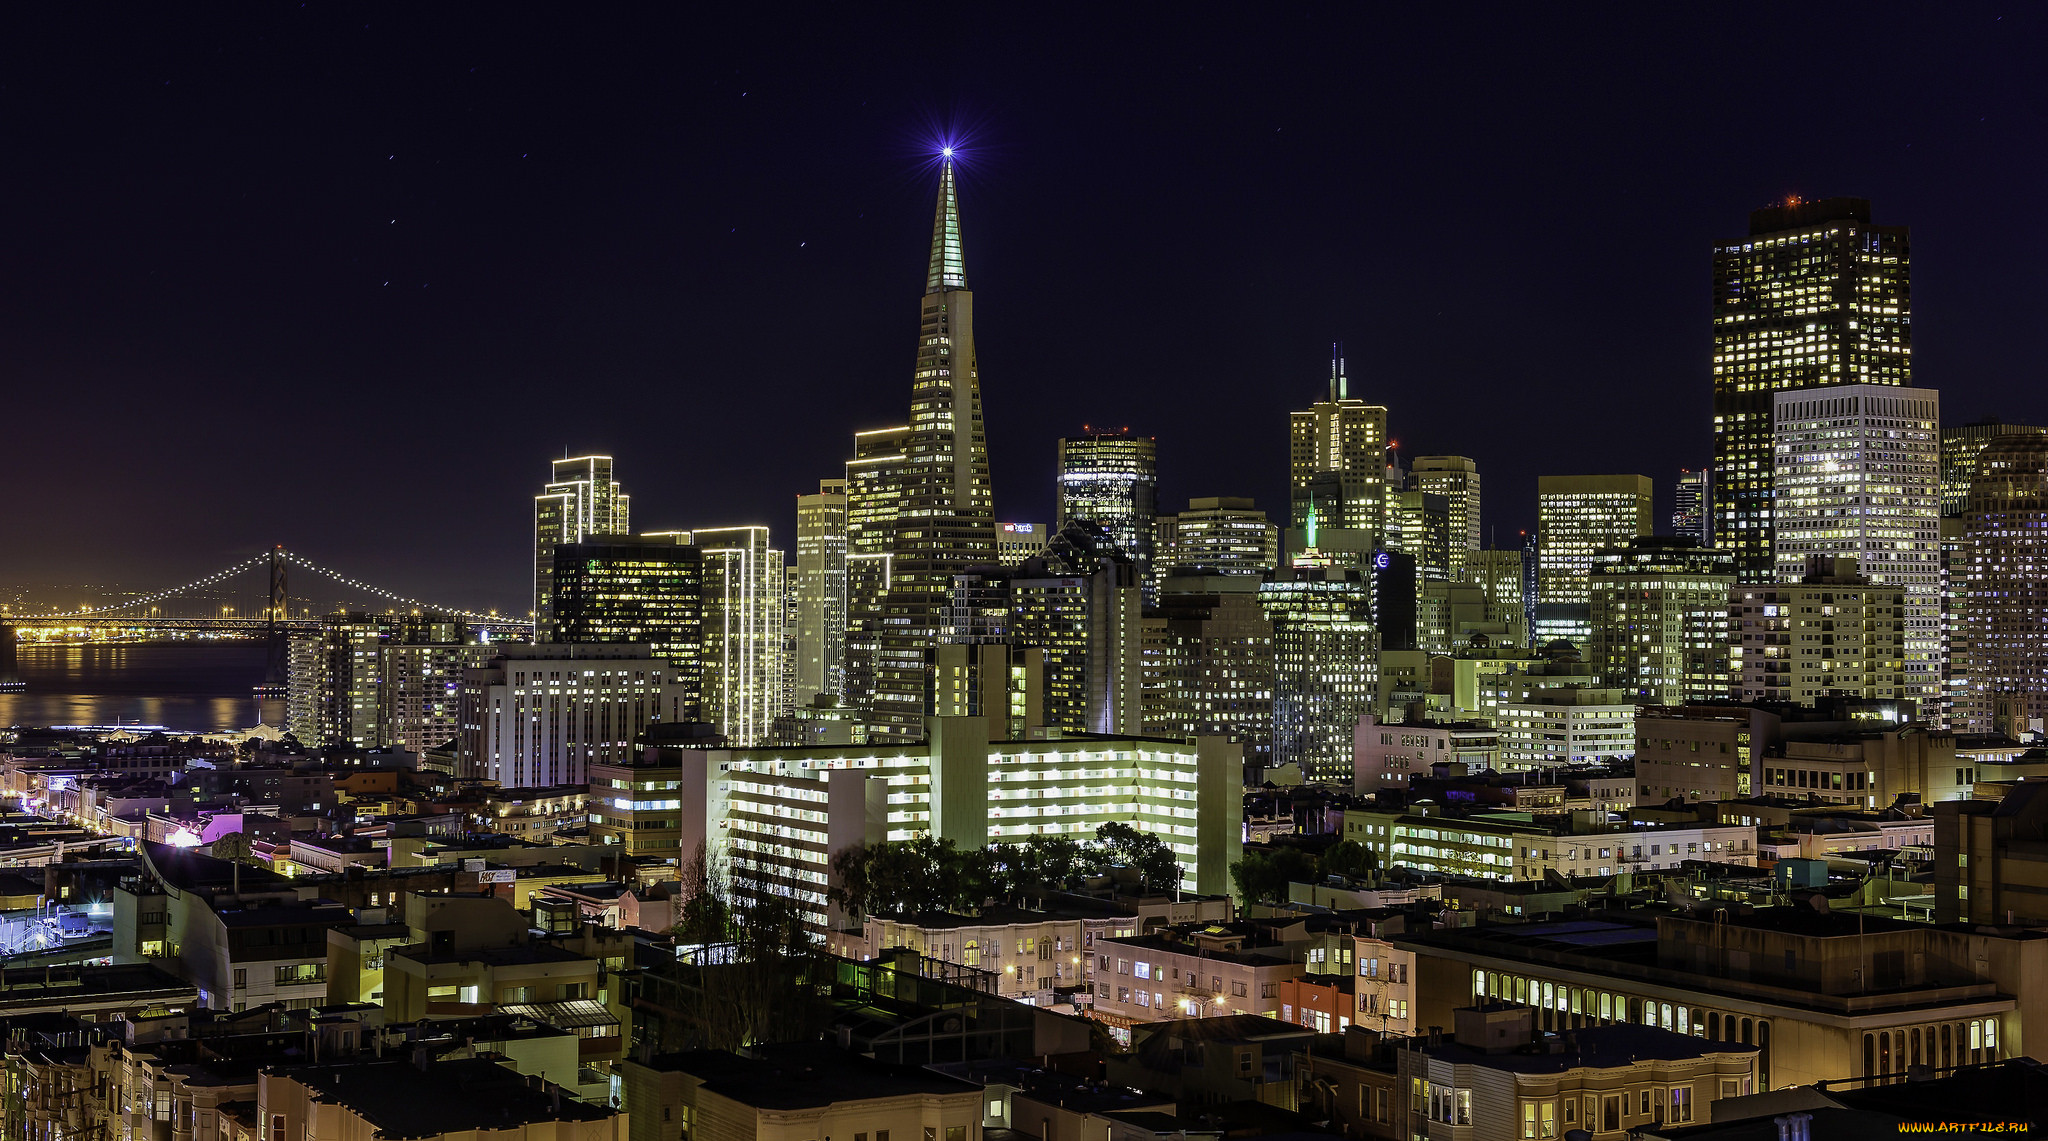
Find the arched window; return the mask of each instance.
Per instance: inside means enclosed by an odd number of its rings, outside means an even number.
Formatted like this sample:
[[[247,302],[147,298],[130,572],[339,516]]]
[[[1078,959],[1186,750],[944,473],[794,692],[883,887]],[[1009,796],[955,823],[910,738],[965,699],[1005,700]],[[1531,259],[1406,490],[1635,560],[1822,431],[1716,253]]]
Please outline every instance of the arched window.
[[[1879,1036],[1879,1074],[1888,1078],[1892,1071],[1893,1066],[1892,1051],[1892,1036],[1890,1031],[1880,1031]]]
[[[1863,1073],[1866,1078],[1876,1077],[1876,1039],[1873,1033],[1865,1033],[1863,1040]]]
[[[1945,1069],[1954,1066],[1952,1024],[1942,1024],[1939,1031],[1940,1045],[1940,1066]]]
[[[979,942],[975,940],[969,940],[965,943],[964,954],[965,965],[972,967],[979,967],[981,960],[981,951]]]
[[[1921,1030],[1917,1026],[1908,1030],[1908,1043],[1907,1060],[1909,1065],[1917,1065],[1922,1062],[1921,1049]]]
[[[1740,1020],[1740,1034],[1739,1041],[1746,1045],[1752,1043],[1752,1020],[1746,1017]]]

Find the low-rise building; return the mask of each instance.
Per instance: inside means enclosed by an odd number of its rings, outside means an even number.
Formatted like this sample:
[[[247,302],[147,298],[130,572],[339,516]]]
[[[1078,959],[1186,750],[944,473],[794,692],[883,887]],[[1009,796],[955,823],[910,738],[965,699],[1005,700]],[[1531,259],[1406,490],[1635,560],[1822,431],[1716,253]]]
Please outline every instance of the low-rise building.
[[[1427,774],[1438,764],[1463,763],[1475,770],[1494,766],[1499,756],[1499,735],[1492,727],[1472,722],[1382,722],[1374,713],[1361,716],[1354,730],[1353,788],[1361,792],[1404,784],[1417,774]]]
[[[889,1066],[824,1043],[763,1047],[755,1058],[709,1049],[657,1055],[644,1061],[630,1060],[620,1064],[622,1107],[631,1121],[630,1141],[689,1141],[693,1138],[718,1138],[727,1141],[811,1141],[821,1138],[867,1141],[980,1141],[984,1119],[982,1086],[927,1070]]]
[[[562,1095],[559,1088],[535,1084],[516,1071],[484,1058],[446,1060],[348,1061],[330,1065],[279,1066],[264,1070],[258,1078],[255,1112],[262,1138],[403,1138],[409,1141],[468,1141],[486,1132],[497,1141],[628,1141],[627,1114]]]

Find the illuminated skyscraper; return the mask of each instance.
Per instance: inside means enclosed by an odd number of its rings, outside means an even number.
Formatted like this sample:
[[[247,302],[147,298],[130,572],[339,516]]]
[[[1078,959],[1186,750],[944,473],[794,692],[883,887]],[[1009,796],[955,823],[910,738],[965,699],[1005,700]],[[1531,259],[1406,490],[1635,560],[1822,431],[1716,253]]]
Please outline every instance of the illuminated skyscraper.
[[[1246,782],[1256,784],[1271,757],[1274,667],[1273,624],[1259,604],[1257,576],[1214,574],[1163,579],[1156,606],[1146,609],[1142,622],[1143,731],[1149,736],[1184,737],[1212,733],[1224,735],[1243,749]]]
[[[883,605],[869,726],[871,739],[910,741],[924,737],[926,649],[933,643],[953,573],[995,560],[994,514],[973,327],[973,294],[967,287],[953,159],[949,153],[943,158],[914,375],[909,430],[904,442],[901,491],[892,543],[891,587]]]
[[[676,536],[607,536],[556,547],[555,588],[555,641],[569,643],[646,645],[655,657],[670,663],[670,679],[685,690],[685,711],[695,717],[701,708],[705,594],[704,553],[697,547],[678,542]]]
[[[858,714],[863,737],[867,712],[872,708],[882,625],[882,609],[893,583],[895,523],[904,488],[908,426],[901,426],[856,433],[854,455],[846,464],[847,505],[846,510],[847,556],[845,659],[842,673],[843,703]]]
[[[1708,505],[1710,500],[1708,470],[1682,469],[1674,488],[1674,509],[1671,519],[1673,535],[1694,539],[1702,545],[1711,545]]]
[[[1044,723],[1067,731],[1134,735],[1141,731],[1141,594],[1134,566],[1100,525],[1078,518],[1066,524],[1041,556],[1026,560],[1009,581],[1009,638],[1015,645],[1043,650]]]
[[[1778,580],[1792,583],[1804,577],[1813,555],[1849,555],[1872,584],[1900,586],[1903,590],[1906,693],[1926,707],[1939,697],[1942,649],[1939,487],[1939,399],[1935,390],[1859,384],[1782,391],[1775,394],[1774,545]]]
[[[1063,529],[1069,521],[1079,519],[1098,524],[1134,564],[1148,602],[1152,595],[1151,574],[1157,525],[1156,441],[1152,438],[1131,436],[1126,428],[1123,432],[1098,432],[1059,441],[1056,529]]]
[[[845,660],[848,578],[848,485],[845,479],[821,480],[817,494],[798,496],[794,611],[794,697],[797,704],[808,705],[818,693],[841,694]]]
[[[702,551],[704,572],[703,720],[713,723],[734,746],[767,742],[774,719],[787,711],[787,692],[782,683],[786,615],[786,564],[783,552],[770,545],[769,528],[758,526],[699,529],[682,533]]]
[[[1599,686],[1626,691],[1637,704],[1675,705],[1687,702],[1728,700],[1732,684],[1730,656],[1730,590],[1736,582],[1730,553],[1702,547],[1690,536],[1642,536],[1624,547],[1606,549],[1595,554],[1589,579],[1591,614],[1591,661]]]
[[[1944,518],[1961,517],[1968,509],[1970,489],[1978,468],[1977,460],[1981,452],[1994,440],[2003,435],[2048,435],[2048,427],[2008,424],[1992,416],[1966,425],[1942,428],[1940,435],[1941,478],[1941,513]]]
[[[2048,722],[2048,435],[2018,434],[1998,438],[1979,453],[1977,473],[1971,488],[1964,541],[1968,567],[1963,603],[1966,644],[1962,649],[1967,684],[1958,699],[1958,720],[1971,730],[2019,735]]]
[[[1911,383],[1910,246],[1906,227],[1872,226],[1869,201],[1848,197],[1805,202],[1795,199],[1750,214],[1749,236],[1720,244],[1715,251],[1714,300],[1712,532],[1716,546],[1734,552],[1740,582],[1769,582],[1775,574],[1773,495],[1773,395],[1779,391],[1842,384],[1905,386]]]
[[[563,543],[575,543],[591,535],[618,535],[630,533],[630,500],[613,476],[613,458],[593,455],[552,461],[552,479],[535,498],[535,551],[534,608],[537,641],[552,639],[552,598],[553,547]]]
[[[1243,575],[1255,578],[1273,572],[1279,561],[1279,530],[1249,498],[1203,497],[1190,500],[1187,511],[1159,519],[1159,541],[1155,551],[1156,576],[1162,579],[1176,575]]]
[[[1448,534],[1447,574],[1454,582],[1468,579],[1468,565],[1473,555],[1482,549],[1481,480],[1474,460],[1459,456],[1418,456],[1411,466],[1410,485],[1414,490],[1443,497],[1446,503]]]
[[[1562,638],[1585,650],[1591,631],[1588,573],[1597,550],[1626,546],[1636,537],[1654,533],[1652,481],[1642,475],[1598,475],[1594,476],[1539,476],[1536,639],[1540,645]]]
[[[1298,763],[1306,780],[1350,784],[1354,733],[1359,717],[1372,710],[1377,683],[1380,642],[1373,615],[1373,587],[1362,572],[1347,566],[1296,566],[1259,585],[1257,597],[1273,628],[1273,765]]]
[[[1368,547],[1376,547],[1385,533],[1387,408],[1350,397],[1342,358],[1333,354],[1328,400],[1312,404],[1309,410],[1290,412],[1290,527],[1305,528],[1312,501],[1322,528],[1365,531]]]
[[[1016,566],[1027,558],[1043,553],[1054,529],[1043,522],[1006,522],[998,525],[996,533],[998,562],[1003,566]]]

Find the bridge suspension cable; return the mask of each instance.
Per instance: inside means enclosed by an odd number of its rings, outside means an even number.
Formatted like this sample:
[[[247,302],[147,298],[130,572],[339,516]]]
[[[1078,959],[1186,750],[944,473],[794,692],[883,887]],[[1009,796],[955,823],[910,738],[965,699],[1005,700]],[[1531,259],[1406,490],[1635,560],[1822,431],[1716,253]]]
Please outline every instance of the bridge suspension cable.
[[[271,552],[266,552],[176,587],[161,590],[124,602],[51,614],[15,615],[12,620],[37,622],[70,618],[96,618],[105,617],[223,583],[237,575],[267,565]],[[388,600],[409,607],[483,621],[517,623],[521,619],[457,607],[437,606],[351,577],[316,563],[302,555],[279,548],[286,560],[340,584],[371,593]]]

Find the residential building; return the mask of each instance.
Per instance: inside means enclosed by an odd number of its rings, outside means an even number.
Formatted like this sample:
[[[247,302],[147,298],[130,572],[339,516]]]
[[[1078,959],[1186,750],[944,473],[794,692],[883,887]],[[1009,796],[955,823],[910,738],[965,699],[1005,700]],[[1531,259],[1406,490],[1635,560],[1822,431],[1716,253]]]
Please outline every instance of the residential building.
[[[1627,546],[1635,537],[1654,534],[1652,480],[1641,475],[1544,476],[1538,479],[1537,611],[1535,637],[1542,645],[1562,638],[1583,649],[1591,636],[1589,575],[1595,554],[1604,549]]]
[[[536,1084],[524,1074],[485,1057],[380,1061],[352,1059],[335,1063],[259,1069],[254,1109],[258,1137],[382,1137],[424,1141],[465,1141],[487,1132],[499,1141],[628,1141],[627,1116],[616,1109],[562,1096],[560,1086]],[[228,1114],[223,1107],[221,1136],[226,1139]]]
[[[1327,399],[1313,403],[1308,410],[1290,412],[1290,527],[1305,527],[1312,503],[1324,526],[1362,531],[1378,539],[1386,531],[1386,487],[1387,408],[1350,397],[1342,358],[1334,353]]]
[[[1416,1137],[1443,1135],[1482,1141],[1569,1136],[1622,1136],[1624,1131],[1647,1125],[1679,1125],[1710,1120],[1708,1105],[1721,1098],[1750,1095],[1756,1091],[1758,1047],[1619,1021],[1577,1029],[1554,1050],[1541,1040],[1531,1007],[1476,996],[1474,1004],[1452,1011],[1453,1037],[1410,1039],[1397,1050],[1399,1080],[1408,1093],[1407,1132]]]
[[[1055,529],[1063,530],[1071,520],[1084,520],[1099,525],[1135,566],[1148,603],[1152,601],[1154,548],[1157,532],[1157,448],[1155,438],[1131,436],[1128,428],[1117,431],[1090,431],[1087,435],[1060,439],[1056,491],[1057,496]]]
[[[1475,770],[1493,768],[1499,759],[1499,735],[1492,727],[1466,722],[1383,722],[1370,711],[1358,718],[1353,737],[1353,788],[1366,793],[1378,788],[1405,786],[1413,776],[1429,774],[1436,765],[1465,764]]]
[[[1775,574],[1773,402],[1778,391],[1850,384],[1901,386],[1911,385],[1910,241],[1906,227],[1873,225],[1869,201],[1850,197],[1804,202],[1796,198],[1750,213],[1748,236],[1718,244],[1714,251],[1712,532],[1716,546],[1733,552],[1742,583],[1767,583]]]
[[[1962,598],[1966,684],[1958,698],[1958,721],[1968,729],[2016,736],[2048,730],[2048,436],[2030,434],[1999,437],[1979,452],[1977,475],[1971,487],[1965,525],[1968,571]]]
[[[1596,552],[1589,576],[1591,627],[1589,660],[1601,685],[1627,691],[1636,703],[1665,705],[1725,699],[1731,690],[1729,592],[1736,582],[1731,554],[1699,546],[1688,537],[1641,536],[1624,546]]]
[[[1446,571],[1449,579],[1466,581],[1471,558],[1484,548],[1481,511],[1481,480],[1475,461],[1461,456],[1418,456],[1412,461],[1410,480],[1414,490],[1445,499],[1449,539]]]
[[[818,492],[797,497],[796,563],[793,587],[795,595],[795,703],[808,705],[818,694],[842,694],[846,646],[849,536],[848,519],[848,482],[844,479],[820,480]]]
[[[1835,384],[1825,388],[1783,390],[1774,395],[1776,454],[1772,505],[1777,576],[1782,581],[1798,581],[1814,555],[1850,556],[1873,584],[1901,586],[1904,597],[1904,643],[1907,696],[1929,704],[1940,694],[1941,628],[1939,399],[1935,390],[1866,384]]]
[[[577,543],[592,535],[630,535],[630,500],[614,477],[613,457],[592,455],[552,461],[551,479],[535,499],[535,550],[534,613],[537,640],[552,640],[554,547],[566,543]]]
[[[1800,582],[1771,585],[1738,585],[1731,590],[1731,667],[1738,701],[1813,704],[1828,696],[1893,701],[1910,700],[1905,669],[1904,586],[1873,583],[1858,573],[1854,559],[1817,555]]]
[[[788,894],[821,931],[827,928],[831,857],[849,846],[928,835],[969,848],[1035,834],[1090,836],[1106,821],[1126,822],[1157,836],[1173,850],[1185,873],[1182,887],[1205,894],[1225,894],[1242,842],[1241,758],[1236,748],[1216,735],[1189,739],[1076,735],[1031,741],[991,741],[985,718],[932,718],[920,743],[863,746],[759,749],[655,746],[682,768],[682,788],[709,788],[703,816],[682,819],[681,851],[690,852],[700,843],[762,890]]]
[[[447,746],[459,736],[462,680],[467,670],[484,666],[499,651],[488,642],[398,642],[386,643],[382,648],[382,665],[378,696],[381,745],[416,754]]]
[[[1513,698],[1500,700],[1495,718],[1500,744],[1500,766],[1507,770],[1548,768],[1629,756],[1634,751],[1635,698],[1626,690],[1572,686],[1529,689]]]
[[[953,160],[949,155],[942,160],[926,291],[923,298],[900,502],[892,540],[891,588],[883,604],[886,617],[878,638],[869,736],[905,743],[923,733],[926,650],[937,635],[940,615],[953,574],[994,561],[996,546],[991,487],[974,336],[973,294],[967,285]]]
[[[505,645],[488,665],[465,672],[462,697],[462,730],[458,741],[457,768],[460,775],[494,780],[508,788],[588,783],[589,766],[629,758],[635,738],[652,723],[687,721],[688,692],[646,645]]]
[[[687,1141],[700,1137],[752,1141],[802,1141],[807,1138],[948,1141],[982,1141],[984,1092],[981,1085],[921,1068],[892,1066],[825,1042],[760,1046],[745,1056],[712,1049],[659,1054],[620,1065],[621,1107],[632,1123],[629,1141]]]

